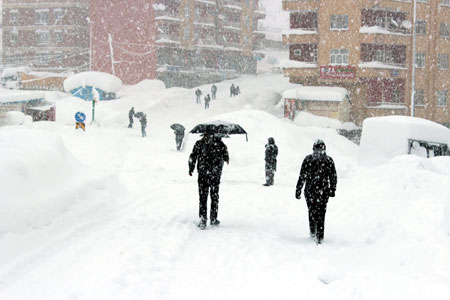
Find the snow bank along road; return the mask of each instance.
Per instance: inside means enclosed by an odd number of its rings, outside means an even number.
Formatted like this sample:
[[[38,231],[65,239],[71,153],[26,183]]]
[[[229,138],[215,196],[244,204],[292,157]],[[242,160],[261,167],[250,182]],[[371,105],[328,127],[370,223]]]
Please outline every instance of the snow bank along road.
[[[194,90],[165,89],[153,81],[122,89],[120,100],[98,104],[96,115],[100,126],[89,126],[86,132],[74,130],[73,117],[76,111],[90,112],[90,104],[73,98],[57,99],[58,120],[54,123],[43,122],[0,128],[0,299],[197,299],[351,299],[439,299],[450,294],[450,180],[450,162],[448,158],[423,159],[412,156],[398,157],[377,168],[365,169],[355,164],[358,147],[328,128],[296,125],[280,118],[279,96],[282,90],[291,87],[284,77],[248,77],[235,81],[243,92],[239,97],[229,99],[229,82],[219,83],[218,99],[211,102],[209,111],[195,103]],[[224,139],[230,153],[230,165],[225,165],[220,193],[219,218],[222,222],[219,228],[197,229],[198,202],[196,176],[188,177],[187,159],[198,136],[188,134],[183,151],[177,153],[170,123],[182,123],[189,129],[198,123],[217,119],[240,123],[249,133],[248,143],[242,135]],[[294,196],[300,165],[316,138],[323,139],[336,164],[339,178],[336,197],[329,200],[324,243],[318,247],[308,238],[307,210],[303,199],[297,201]],[[274,187],[264,187],[264,146],[269,136],[274,137],[280,151]],[[146,113],[148,121],[147,138],[140,138],[140,128],[127,129],[128,111],[131,106]],[[211,86],[203,86],[204,94]]]

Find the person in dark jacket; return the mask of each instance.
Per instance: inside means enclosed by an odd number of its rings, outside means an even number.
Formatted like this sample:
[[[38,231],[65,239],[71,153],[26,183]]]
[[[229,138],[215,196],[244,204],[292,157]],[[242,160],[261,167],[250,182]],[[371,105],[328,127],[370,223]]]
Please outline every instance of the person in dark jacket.
[[[139,117],[139,120],[141,124],[142,137],[145,137],[146,135],[146,131],[147,121],[145,113],[140,119]]]
[[[216,99],[217,87],[214,83],[211,88],[212,100],[215,100]]]
[[[233,82],[232,85],[230,87],[230,97],[231,97],[235,96],[235,86]]]
[[[332,158],[326,155],[326,147],[324,142],[319,139],[313,144],[313,154],[306,156],[302,164],[300,174],[296,188],[296,198],[300,199],[303,186],[305,185],[304,193],[308,209],[309,215],[310,234],[315,240],[318,245],[322,242],[324,235],[324,229],[326,209],[329,197],[334,197],[335,195],[337,180],[337,176],[334,162]]]
[[[278,148],[275,143],[275,141],[273,137],[269,137],[271,138],[268,138],[268,142],[265,146],[265,168],[266,182],[263,186],[269,186],[274,184],[274,173],[276,170],[277,162]]]
[[[207,94],[207,97],[206,95],[204,99],[205,103],[205,109],[208,109],[209,108],[209,104],[211,100],[210,94]]]
[[[185,133],[185,129],[181,127],[179,127],[174,131],[176,142],[177,151],[180,151],[181,149],[182,142],[184,138]]]
[[[202,230],[206,227],[207,217],[207,202],[208,194],[210,194],[211,201],[210,218],[210,225],[214,226],[219,225],[220,222],[217,218],[218,214],[219,190],[220,180],[224,162],[229,163],[229,156],[227,148],[220,138],[215,137],[214,133],[208,130],[199,141],[196,142],[194,146],[188,162],[189,168],[189,174],[191,177],[197,163],[199,196],[199,215],[200,221],[199,226]]]
[[[198,89],[195,91],[196,97],[196,102],[197,104],[201,103],[201,97],[202,93],[200,89]]]
[[[129,123],[128,128],[132,128],[134,121],[133,116],[134,118],[135,112],[134,107],[132,107],[129,112]]]

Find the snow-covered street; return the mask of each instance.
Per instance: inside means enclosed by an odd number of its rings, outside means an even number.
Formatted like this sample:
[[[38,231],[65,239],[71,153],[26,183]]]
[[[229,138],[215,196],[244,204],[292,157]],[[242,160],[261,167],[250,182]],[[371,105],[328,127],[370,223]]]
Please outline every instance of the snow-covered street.
[[[57,122],[38,122],[0,128],[0,299],[60,300],[65,299],[216,299],[441,299],[450,293],[450,157],[426,159],[415,156],[400,156],[378,167],[364,168],[357,164],[358,146],[337,134],[335,129],[296,123],[282,118],[282,108],[278,104],[283,91],[293,86],[281,75],[246,76],[232,82],[240,86],[241,95],[229,98],[230,80],[218,84],[218,98],[210,102],[210,110],[195,102],[194,89],[164,88],[154,81],[146,81],[121,89],[118,100],[100,102],[95,113],[98,125],[88,126],[85,132],[75,129],[74,113],[83,110],[91,120],[91,102],[55,95]],[[220,190],[219,217],[221,224],[202,231],[197,228],[198,216],[197,171],[192,178],[188,174],[188,157],[199,135],[186,134],[183,151],[176,151],[174,134],[169,125],[180,122],[189,130],[200,122],[221,120],[240,124],[248,132],[248,143],[242,134],[223,139],[230,154],[230,164],[224,166]],[[304,198],[296,200],[295,189],[302,160],[312,152],[312,144],[318,138],[325,140],[328,155],[334,158],[338,174],[336,197],[330,199],[326,219],[324,244],[318,246],[309,238],[307,209]],[[264,187],[264,147],[268,137],[274,137],[279,149],[278,166],[273,187]],[[132,107],[147,114],[147,137],[142,139],[138,120],[128,129],[128,110]],[[204,95],[210,92],[211,85],[200,86]],[[315,124],[325,124],[326,120],[315,118]]]

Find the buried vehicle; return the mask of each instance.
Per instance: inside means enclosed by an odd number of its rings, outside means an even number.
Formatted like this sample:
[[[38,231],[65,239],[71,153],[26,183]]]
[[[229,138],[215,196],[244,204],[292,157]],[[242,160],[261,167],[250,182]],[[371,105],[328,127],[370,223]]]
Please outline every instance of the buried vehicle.
[[[374,166],[387,162],[395,156],[411,154],[427,157],[450,155],[450,129],[442,125],[425,119],[405,116],[385,116],[365,119],[363,123],[358,160],[359,165]]]

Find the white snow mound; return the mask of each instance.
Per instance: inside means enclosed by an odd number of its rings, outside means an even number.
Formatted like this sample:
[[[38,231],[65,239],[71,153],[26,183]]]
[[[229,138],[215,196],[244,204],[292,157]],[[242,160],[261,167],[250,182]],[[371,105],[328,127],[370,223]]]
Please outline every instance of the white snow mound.
[[[117,77],[113,75],[107,73],[91,71],[89,72],[82,72],[69,77],[64,82],[64,88],[67,93],[77,88],[86,86],[90,86],[101,89],[106,92],[117,92],[122,86],[122,81]]]

